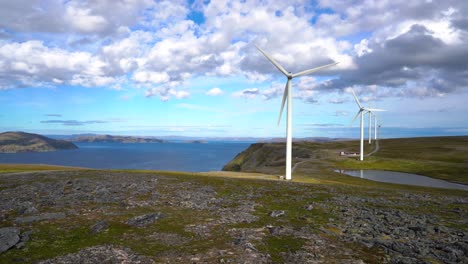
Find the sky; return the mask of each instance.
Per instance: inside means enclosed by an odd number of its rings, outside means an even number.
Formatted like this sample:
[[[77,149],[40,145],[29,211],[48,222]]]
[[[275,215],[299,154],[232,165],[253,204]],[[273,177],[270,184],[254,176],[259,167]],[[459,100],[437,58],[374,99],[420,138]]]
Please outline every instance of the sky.
[[[318,1],[198,1],[102,0],[98,1],[20,0],[0,0],[0,131],[22,131],[45,134],[72,134],[89,133],[149,136],[252,137],[285,137],[285,113],[278,127],[277,122],[286,78],[256,49],[255,44],[266,51],[286,69],[292,73],[339,61],[339,65],[293,80],[293,137],[359,137],[359,122],[350,124],[358,109],[350,91],[354,90],[364,106],[386,109],[378,115],[382,137],[395,137],[437,135],[468,135],[468,1],[392,0]]]

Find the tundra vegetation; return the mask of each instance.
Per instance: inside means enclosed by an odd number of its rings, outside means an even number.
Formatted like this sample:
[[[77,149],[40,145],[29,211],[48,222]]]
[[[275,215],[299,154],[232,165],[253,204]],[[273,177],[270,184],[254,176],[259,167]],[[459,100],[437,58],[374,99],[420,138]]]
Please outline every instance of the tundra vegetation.
[[[355,141],[318,143],[308,142],[295,144],[298,165],[293,175],[293,181],[282,181],[276,176],[282,169],[280,149],[284,150],[284,144],[256,144],[235,158],[227,167],[238,165],[237,172],[230,171],[198,173],[126,170],[97,170],[29,165],[0,165],[0,244],[0,263],[63,263],[96,262],[106,259],[111,263],[133,262],[148,263],[317,263],[468,263],[468,192],[373,182],[334,173],[335,168],[373,168],[411,172],[463,183],[467,182],[467,137],[445,138],[412,140],[381,140],[381,151],[364,162],[338,156],[339,151],[354,151],[359,143]],[[277,160],[272,150],[277,148],[278,152]]]

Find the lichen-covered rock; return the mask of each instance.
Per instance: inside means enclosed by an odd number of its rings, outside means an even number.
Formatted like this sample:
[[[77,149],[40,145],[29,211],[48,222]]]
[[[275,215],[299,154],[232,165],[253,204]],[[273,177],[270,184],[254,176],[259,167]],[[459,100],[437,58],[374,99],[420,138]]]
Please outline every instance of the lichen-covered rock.
[[[20,231],[18,228],[12,227],[2,227],[4,228],[0,228],[0,253],[4,252],[16,245],[20,240]]]
[[[164,217],[164,215],[158,212],[156,213],[146,214],[134,217],[128,220],[126,223],[127,224],[132,226],[141,227],[148,225],[153,223],[159,219]]]
[[[20,224],[24,223],[28,223],[47,220],[52,220],[64,218],[66,217],[66,214],[64,213],[44,213],[42,214],[24,217],[19,217],[15,219],[15,222]]]
[[[108,222],[104,220],[101,220],[97,222],[90,228],[90,233],[94,234],[99,233],[103,231],[108,229],[109,227],[109,226]]]
[[[79,252],[70,254],[39,262],[41,264],[63,264],[86,263],[95,263],[118,264],[128,263],[137,264],[150,264],[155,262],[145,256],[138,255],[134,253],[134,252],[127,248],[110,245],[104,245],[102,246],[98,246],[86,248],[79,251]]]

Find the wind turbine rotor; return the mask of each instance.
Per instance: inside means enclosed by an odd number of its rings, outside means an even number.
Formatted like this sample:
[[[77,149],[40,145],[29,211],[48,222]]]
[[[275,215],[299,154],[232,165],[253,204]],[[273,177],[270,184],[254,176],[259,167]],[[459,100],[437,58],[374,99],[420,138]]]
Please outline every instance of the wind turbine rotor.
[[[371,112],[379,112],[388,111],[383,109],[368,108],[362,108],[366,111]]]
[[[286,83],[285,88],[283,94],[282,102],[279,115],[278,122],[278,126],[279,126],[281,119],[284,108],[284,107],[286,100],[287,96],[288,98],[288,88],[289,82],[292,80],[288,79]]]
[[[364,109],[363,108],[360,103],[356,95],[355,94],[354,90],[351,88],[351,91],[355,100],[357,104],[360,109]]]
[[[277,62],[267,53],[261,49],[261,48],[256,45],[254,46],[272,63],[278,70],[282,72],[285,76],[290,77],[291,74],[288,72]]]
[[[351,121],[350,125],[352,125],[356,120],[358,118],[362,111],[362,109],[360,109],[356,114],[352,121]]]
[[[338,64],[338,62],[334,62],[336,63],[333,63],[321,66],[307,70],[299,72],[299,73],[292,74],[292,78],[309,74],[325,68],[327,68]]]

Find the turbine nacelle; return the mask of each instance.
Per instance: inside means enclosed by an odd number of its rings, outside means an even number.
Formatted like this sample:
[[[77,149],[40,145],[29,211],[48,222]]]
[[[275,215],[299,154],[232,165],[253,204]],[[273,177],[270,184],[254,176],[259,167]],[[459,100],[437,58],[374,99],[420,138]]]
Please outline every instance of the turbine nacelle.
[[[339,63],[337,62],[321,66],[303,71],[294,74],[285,70],[284,67],[275,60],[267,53],[259,47],[256,45],[254,46],[284,75],[287,77],[287,80],[283,94],[282,102],[279,115],[278,122],[278,126],[280,123],[286,100],[288,97],[288,87],[290,87],[293,78],[313,73],[322,69],[330,67],[335,65]]]
[[[360,103],[360,102],[355,93],[353,89],[351,89],[352,94],[359,109],[352,121],[350,125],[354,123],[357,118],[360,114],[365,111],[370,114],[374,114],[374,112],[378,112],[387,111],[383,109],[371,108],[363,107]]]

